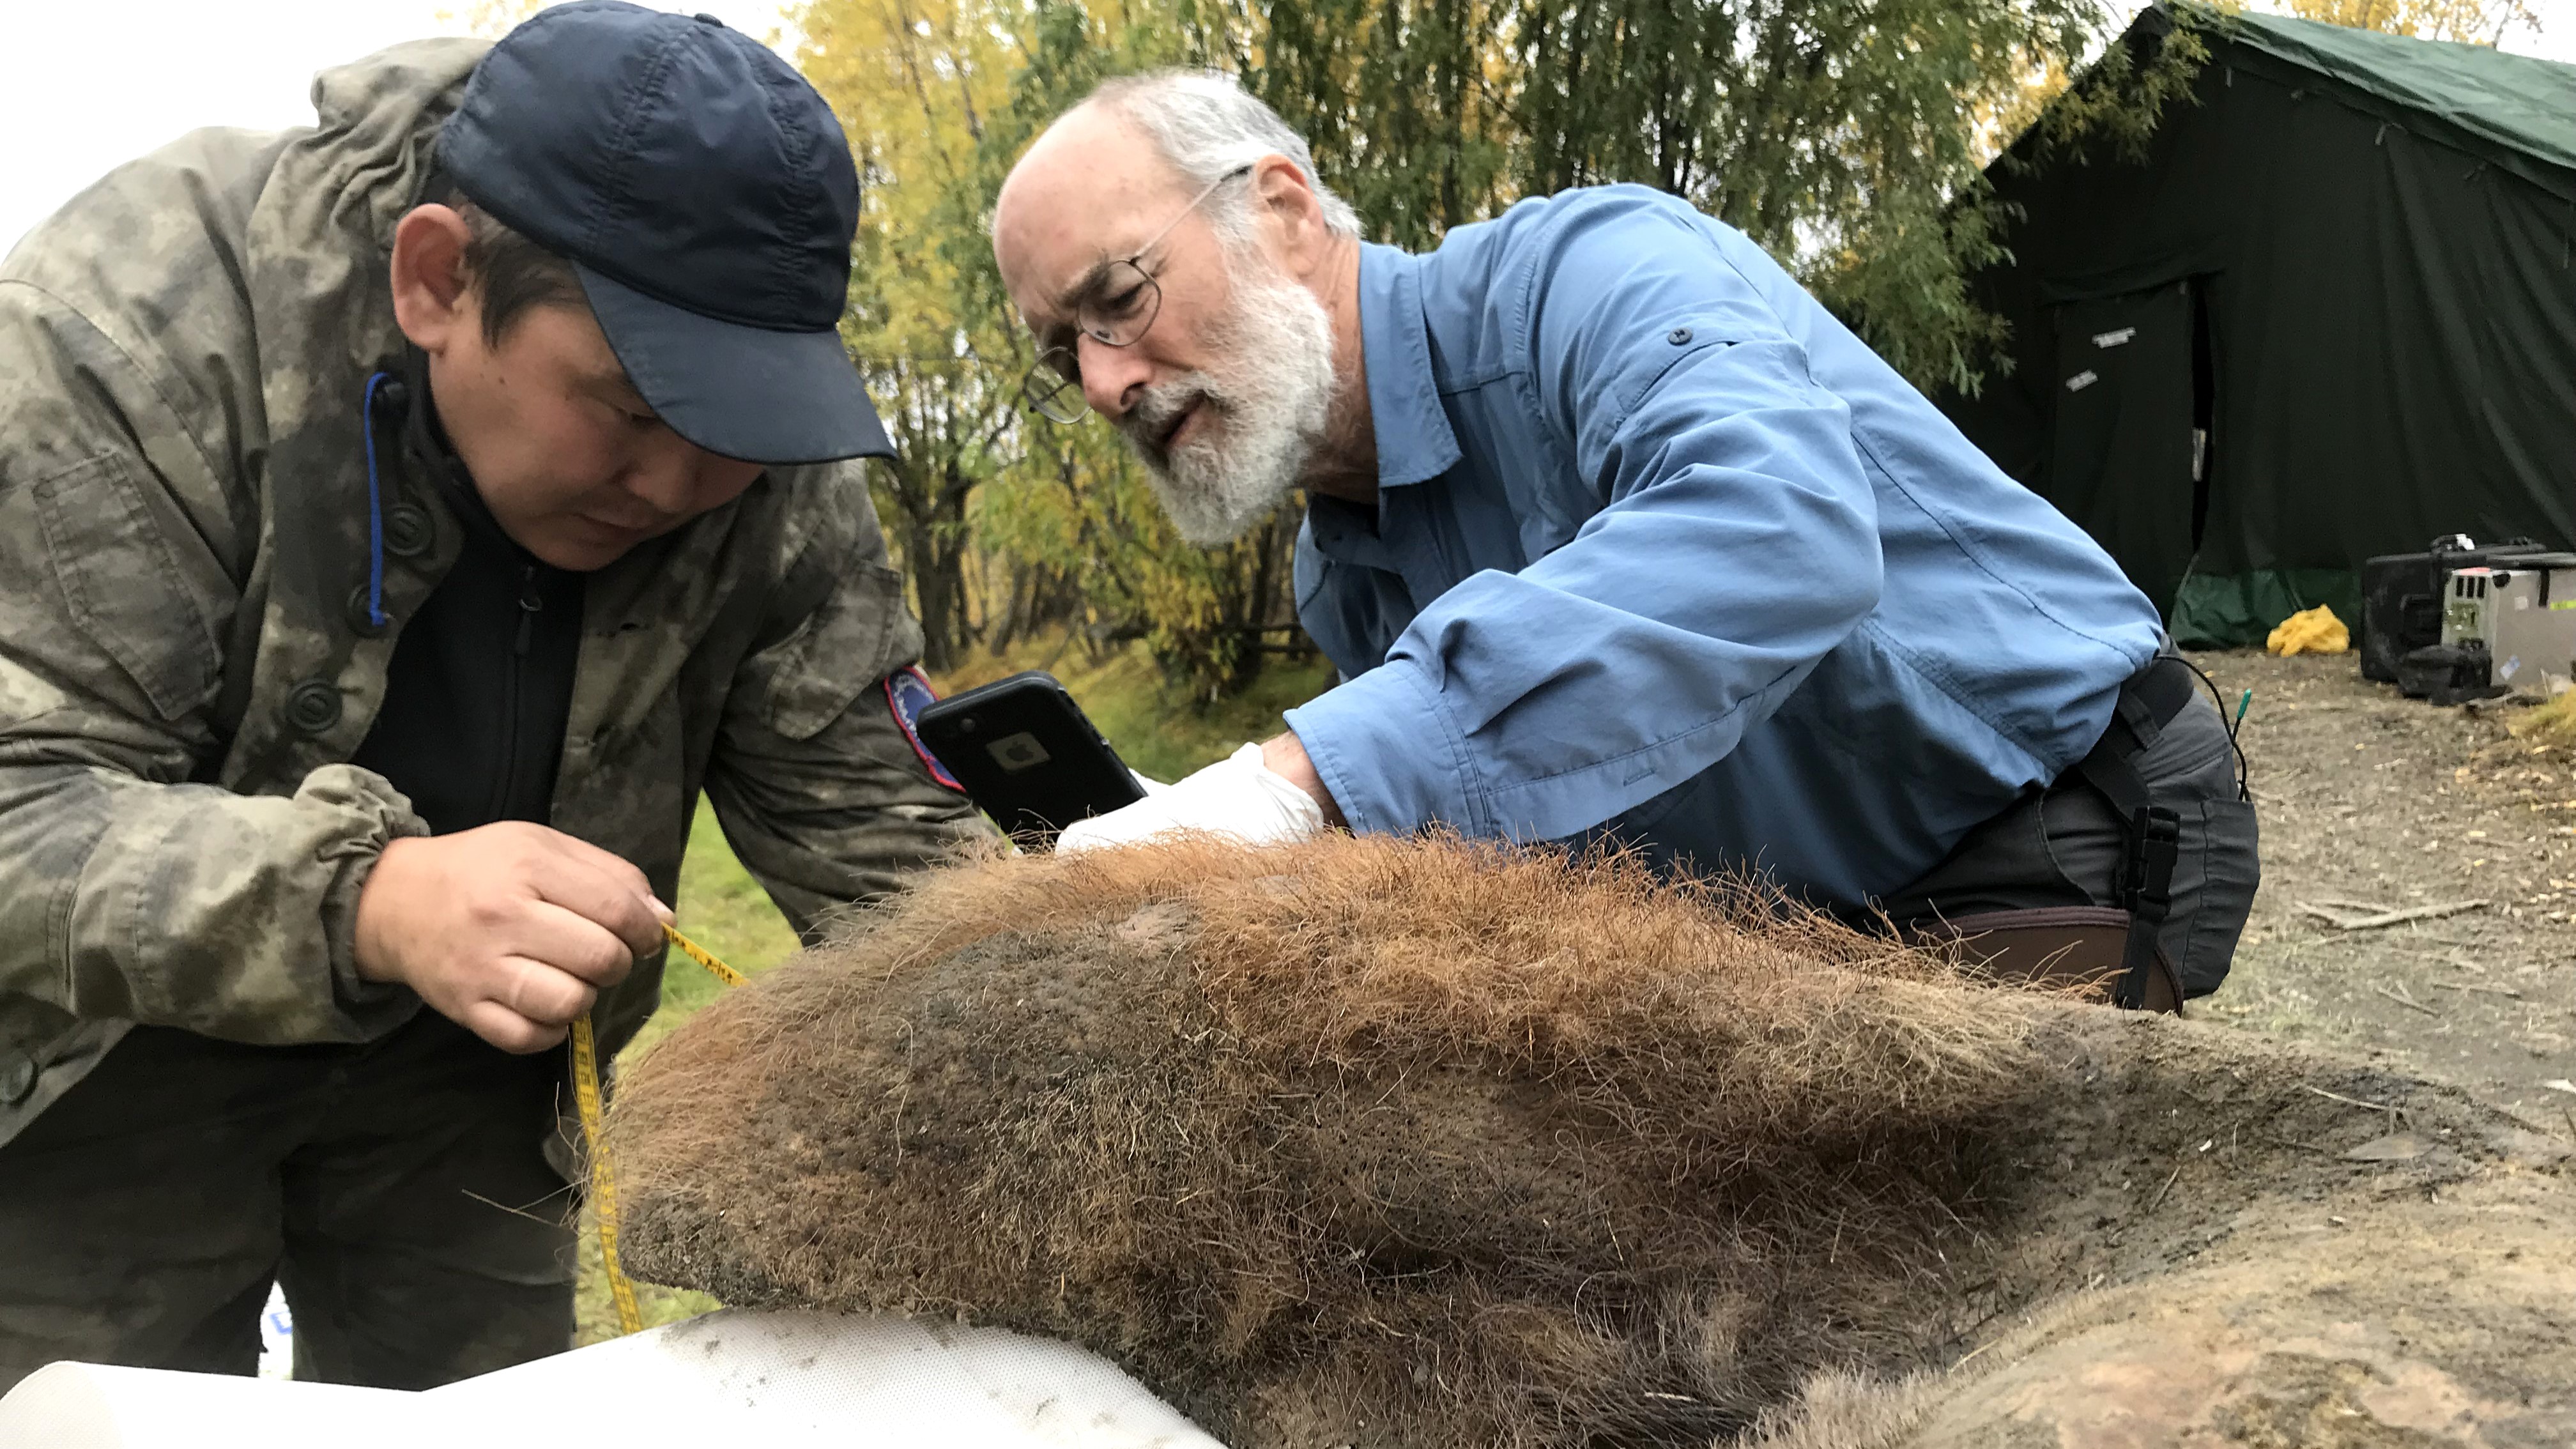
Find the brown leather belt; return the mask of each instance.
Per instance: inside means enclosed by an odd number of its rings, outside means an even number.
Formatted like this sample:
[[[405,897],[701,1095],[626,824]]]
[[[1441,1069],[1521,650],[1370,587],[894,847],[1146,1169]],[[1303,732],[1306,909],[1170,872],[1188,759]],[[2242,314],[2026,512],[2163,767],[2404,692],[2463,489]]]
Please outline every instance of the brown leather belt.
[[[1996,911],[1916,924],[1905,933],[1911,943],[1958,952],[1960,958],[1999,983],[2046,991],[2065,991],[2088,1000],[2180,1015],[2183,996],[2176,972],[2160,947],[2153,947],[2136,998],[2120,1000],[2120,988],[2135,981],[2136,960],[2131,956],[2134,920],[2130,912],[2116,908],[2085,906]]]

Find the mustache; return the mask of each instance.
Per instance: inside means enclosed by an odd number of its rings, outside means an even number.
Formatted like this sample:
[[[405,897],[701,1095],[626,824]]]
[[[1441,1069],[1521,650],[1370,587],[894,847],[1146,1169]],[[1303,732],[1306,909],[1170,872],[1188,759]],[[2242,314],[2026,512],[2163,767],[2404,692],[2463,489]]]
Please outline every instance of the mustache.
[[[1191,409],[1203,402],[1222,411],[1226,400],[1212,380],[1202,373],[1197,373],[1147,387],[1135,405],[1115,421],[1120,429],[1137,450],[1159,466],[1168,459],[1167,439]]]

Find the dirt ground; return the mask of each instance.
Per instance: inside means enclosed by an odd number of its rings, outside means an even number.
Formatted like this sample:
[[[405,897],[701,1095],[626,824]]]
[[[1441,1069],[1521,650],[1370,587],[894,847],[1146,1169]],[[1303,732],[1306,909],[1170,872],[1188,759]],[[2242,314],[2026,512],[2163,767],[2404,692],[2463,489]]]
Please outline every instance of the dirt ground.
[[[2261,822],[2264,880],[2229,982],[2195,1009],[2204,1016],[2263,1033],[2363,1050],[2387,1064],[2448,1080],[2508,1109],[2576,1125],[2576,1095],[2545,1084],[2576,1078],[2576,763],[2562,751],[2538,752],[2507,734],[2515,706],[2439,709],[2359,677],[2357,654],[2276,658],[2250,651],[2195,656],[2233,704],[2245,688],[2254,691],[2241,733]],[[2342,930],[2305,906],[2359,918],[2375,907],[2401,909],[2484,901],[2483,907],[2382,929]]]

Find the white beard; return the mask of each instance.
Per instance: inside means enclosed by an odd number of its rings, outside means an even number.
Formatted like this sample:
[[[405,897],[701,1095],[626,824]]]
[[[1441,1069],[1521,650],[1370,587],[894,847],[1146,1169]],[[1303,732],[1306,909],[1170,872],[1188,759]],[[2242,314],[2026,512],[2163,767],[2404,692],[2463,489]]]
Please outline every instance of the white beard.
[[[1214,366],[1151,386],[1119,423],[1147,471],[1149,481],[1178,533],[1190,544],[1209,548],[1234,540],[1264,518],[1298,485],[1327,427],[1337,383],[1331,318],[1317,297],[1254,255],[1234,261],[1232,311],[1210,340]],[[1173,422],[1194,404],[1204,405],[1189,441],[1167,451],[1159,442]]]

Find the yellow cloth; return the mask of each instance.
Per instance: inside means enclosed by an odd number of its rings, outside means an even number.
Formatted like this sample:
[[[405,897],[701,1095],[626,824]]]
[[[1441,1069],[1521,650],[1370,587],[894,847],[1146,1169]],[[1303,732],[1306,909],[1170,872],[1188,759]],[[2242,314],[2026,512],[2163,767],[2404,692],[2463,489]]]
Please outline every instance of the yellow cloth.
[[[2273,630],[2267,639],[2267,651],[2277,655],[2294,655],[2304,652],[2326,654],[2342,653],[2350,647],[2349,633],[2346,625],[2326,606],[2321,605],[2294,614]]]

